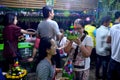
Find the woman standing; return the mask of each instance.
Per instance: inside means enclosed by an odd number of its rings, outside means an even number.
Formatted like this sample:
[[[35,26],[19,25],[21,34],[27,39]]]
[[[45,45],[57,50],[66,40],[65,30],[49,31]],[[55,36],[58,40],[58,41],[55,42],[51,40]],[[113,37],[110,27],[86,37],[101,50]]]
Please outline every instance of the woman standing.
[[[19,56],[17,53],[18,53],[18,39],[20,35],[21,37],[22,33],[27,34],[34,34],[36,33],[26,31],[26,30],[21,29],[21,28],[16,25],[18,21],[17,20],[17,16],[13,13],[7,13],[4,17],[4,26],[3,33],[4,45],[3,56],[6,60],[6,63],[8,68],[5,69],[8,70],[11,64],[12,65],[13,64],[15,59],[20,57]]]
[[[93,45],[92,40],[92,38],[86,34],[88,33],[84,31],[84,21],[83,21],[80,19],[76,19],[74,23],[75,28],[76,26],[75,31],[76,31],[80,34],[79,35],[78,39],[71,41],[70,40],[65,48],[65,50],[68,54],[69,52],[69,58],[71,58],[73,62],[74,67],[74,71],[75,75],[74,80],[88,80],[89,76],[90,61],[90,57]]]
[[[37,77],[38,80],[53,80],[55,72],[54,60],[53,62],[52,56],[56,54],[56,50],[57,46],[54,39],[46,37],[42,37],[44,38],[41,38],[39,48],[39,56],[40,62],[38,63],[36,71]]]

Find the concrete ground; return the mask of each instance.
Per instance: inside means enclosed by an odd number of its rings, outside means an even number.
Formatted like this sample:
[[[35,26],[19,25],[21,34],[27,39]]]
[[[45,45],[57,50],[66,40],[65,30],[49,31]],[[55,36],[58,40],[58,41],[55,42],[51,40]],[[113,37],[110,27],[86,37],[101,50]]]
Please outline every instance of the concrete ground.
[[[95,77],[95,66],[92,65],[90,69],[90,76],[89,80],[96,80]]]

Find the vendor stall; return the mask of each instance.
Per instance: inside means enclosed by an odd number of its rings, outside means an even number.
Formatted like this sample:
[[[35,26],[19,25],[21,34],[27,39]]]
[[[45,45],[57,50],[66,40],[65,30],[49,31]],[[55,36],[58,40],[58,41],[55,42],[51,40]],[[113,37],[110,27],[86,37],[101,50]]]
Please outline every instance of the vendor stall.
[[[28,42],[19,42],[18,45],[19,51],[23,58],[27,57],[32,55],[32,43]],[[1,55],[4,47],[4,44],[0,44],[0,61],[2,59]]]
[[[33,43],[27,42],[19,42],[18,45],[19,51],[24,61],[22,63],[21,61],[21,66],[27,70],[29,72],[30,72],[32,67],[33,67],[33,63],[31,62],[27,62],[26,59],[32,55]],[[4,68],[5,67],[1,65],[6,63],[4,63],[4,59],[2,55],[3,50],[4,46],[4,44],[0,44],[0,60],[1,64],[0,62],[0,67]]]

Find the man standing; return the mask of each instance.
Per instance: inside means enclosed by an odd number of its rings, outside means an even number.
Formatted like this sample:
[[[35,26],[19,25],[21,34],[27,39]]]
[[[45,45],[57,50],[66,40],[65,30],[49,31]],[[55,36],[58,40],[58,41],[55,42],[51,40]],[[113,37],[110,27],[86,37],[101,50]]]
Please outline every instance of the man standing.
[[[115,23],[118,23],[114,25],[113,25],[110,30],[110,33],[107,40],[108,43],[111,43],[112,52],[110,61],[108,69],[108,79],[106,80],[120,80],[120,12],[116,12],[115,15],[115,19],[116,17]]]
[[[57,37],[59,39],[60,39],[61,35],[58,25],[56,21],[52,20],[54,16],[54,12],[53,8],[49,6],[45,6],[44,8],[43,6],[42,13],[43,11],[43,16],[44,20],[41,22],[40,23],[38,26],[37,31],[37,33],[40,38],[45,37],[50,37],[54,39]]]
[[[62,34],[59,29],[58,25],[56,21],[52,20],[54,16],[54,11],[52,7],[50,6],[44,6],[42,10],[43,14],[44,21],[43,19],[43,21],[39,23],[37,30],[37,37],[41,37],[39,38],[45,37],[49,37],[54,39],[55,40],[60,40],[60,39],[62,35]],[[60,60],[61,61],[59,52],[60,51],[56,50],[57,53],[54,57],[56,63],[56,67],[58,68],[61,67],[60,62],[61,64]]]
[[[96,31],[96,59],[97,57],[96,62],[96,78],[99,79],[100,77],[99,73],[100,75],[100,69],[102,65],[102,80],[105,80],[107,77],[107,70],[110,57],[110,43],[109,45],[106,41],[108,36],[109,30],[110,29],[109,26],[111,19],[109,16],[106,16],[102,18],[101,21],[101,25]]]

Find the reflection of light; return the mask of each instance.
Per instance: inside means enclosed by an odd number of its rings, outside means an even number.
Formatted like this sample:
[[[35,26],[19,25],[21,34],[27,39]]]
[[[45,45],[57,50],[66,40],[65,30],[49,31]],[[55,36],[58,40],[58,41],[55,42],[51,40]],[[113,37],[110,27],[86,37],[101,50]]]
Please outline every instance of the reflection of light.
[[[90,21],[90,17],[88,17],[87,16],[86,21]]]
[[[64,11],[64,16],[68,17],[70,14],[70,12],[68,11]]]
[[[33,11],[34,11],[34,9],[30,10]]]
[[[26,16],[27,12],[21,10],[21,12],[24,16],[25,14]]]
[[[99,2],[102,2],[102,0],[99,0]]]
[[[94,11],[96,12],[96,8]]]
[[[86,10],[83,11],[86,15],[87,11]]]

